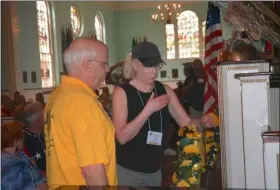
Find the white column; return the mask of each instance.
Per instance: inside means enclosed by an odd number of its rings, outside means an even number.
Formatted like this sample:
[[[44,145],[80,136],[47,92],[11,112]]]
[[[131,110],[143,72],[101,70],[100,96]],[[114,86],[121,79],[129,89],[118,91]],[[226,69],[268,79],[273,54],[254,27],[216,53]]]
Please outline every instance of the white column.
[[[242,122],[243,138],[245,169],[245,181],[247,189],[265,189],[264,159],[263,158],[263,148],[262,133],[266,131],[268,127],[263,127],[269,125],[269,99],[270,97],[269,80],[270,73],[253,73],[249,74],[239,74],[235,76],[240,80],[241,88],[241,104]]]
[[[239,81],[234,78],[234,75],[238,73],[244,73],[265,72],[269,71],[269,63],[262,61],[251,61],[247,62],[226,62],[218,64],[218,83],[219,101],[220,119],[221,141],[221,155],[222,177],[223,188],[246,188],[245,175],[245,169],[244,146],[242,124],[242,120],[241,89]]]

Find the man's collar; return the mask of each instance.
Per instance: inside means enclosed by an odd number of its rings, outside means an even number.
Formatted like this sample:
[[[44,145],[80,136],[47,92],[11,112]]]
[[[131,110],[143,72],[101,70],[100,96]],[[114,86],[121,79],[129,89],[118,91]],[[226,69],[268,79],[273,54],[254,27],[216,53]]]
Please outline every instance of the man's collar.
[[[87,84],[80,80],[74,77],[68,76],[64,76],[66,75],[62,76],[62,84],[64,83],[68,83],[68,84],[70,83],[78,85],[83,88],[91,94],[97,99],[99,98],[98,96]]]

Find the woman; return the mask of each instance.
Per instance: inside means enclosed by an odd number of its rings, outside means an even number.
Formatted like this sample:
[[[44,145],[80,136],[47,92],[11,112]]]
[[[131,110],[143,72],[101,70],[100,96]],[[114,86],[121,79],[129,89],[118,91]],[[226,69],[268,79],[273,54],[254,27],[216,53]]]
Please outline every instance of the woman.
[[[41,175],[39,170],[35,167],[29,158],[22,152],[24,145],[22,126],[19,122],[9,122],[4,124],[3,123],[1,130],[2,130],[1,135],[2,140],[1,147],[1,171],[2,177],[1,175],[2,184],[1,182],[2,189],[9,190],[13,190],[17,189],[24,190],[38,189],[42,190],[47,189],[45,182],[45,178]]]
[[[164,63],[161,58],[158,48],[155,44],[148,42],[141,42],[134,47],[131,54],[129,54],[124,64],[123,73],[125,78],[129,80],[129,83],[116,87],[113,92],[112,99],[112,119],[116,127],[117,151],[118,177],[120,186],[160,186],[162,178],[161,175],[161,166],[163,155],[163,147],[162,142],[165,137],[166,129],[169,124],[170,114],[181,127],[192,123],[199,124],[200,120],[193,121],[184,110],[172,89],[155,80],[159,70]],[[208,126],[212,124],[205,116],[202,121]]]

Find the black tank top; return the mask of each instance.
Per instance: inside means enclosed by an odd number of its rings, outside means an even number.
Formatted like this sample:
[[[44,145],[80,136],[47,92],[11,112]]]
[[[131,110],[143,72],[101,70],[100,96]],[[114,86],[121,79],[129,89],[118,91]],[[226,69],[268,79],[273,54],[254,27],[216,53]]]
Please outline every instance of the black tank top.
[[[144,125],[140,130],[138,134],[130,141],[123,145],[116,142],[117,160],[117,164],[118,164],[126,168],[137,172],[148,173],[153,173],[158,171],[161,167],[162,160],[163,156],[163,145],[166,129],[169,123],[170,114],[169,116],[168,106],[164,107],[161,111],[162,118],[160,115],[160,111],[153,113],[149,118],[151,130],[157,132],[161,132],[161,117],[162,119],[162,131],[163,133],[162,146],[152,145],[146,144],[147,136],[149,129],[148,121],[146,121]],[[125,92],[127,97],[127,104],[128,110],[127,123],[128,123],[135,119],[140,113],[144,107],[141,101],[140,97],[138,93],[139,92],[143,101],[145,105],[151,95],[152,92],[146,93],[138,91],[135,87],[130,84],[121,85]],[[155,87],[153,90],[154,94],[158,96],[166,94],[166,91],[164,85],[157,81],[155,81]]]

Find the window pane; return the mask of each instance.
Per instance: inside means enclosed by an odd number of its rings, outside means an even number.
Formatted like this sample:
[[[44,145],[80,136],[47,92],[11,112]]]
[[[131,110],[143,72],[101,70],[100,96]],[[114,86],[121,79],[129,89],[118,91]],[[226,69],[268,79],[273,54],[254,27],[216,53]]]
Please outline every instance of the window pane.
[[[52,62],[52,54],[50,42],[50,30],[49,26],[50,20],[49,13],[47,5],[44,1],[38,1],[36,2],[37,10],[37,19],[38,29],[39,45],[40,57],[41,73],[42,87],[45,88],[53,87],[53,83]]]
[[[179,48],[178,46],[179,52],[179,58],[190,58],[199,57],[200,50],[199,49],[199,24],[197,15],[194,12],[190,11],[184,11],[179,15],[178,22],[178,42]]]
[[[166,24],[166,45],[167,51],[166,49],[167,53],[167,59],[175,59],[175,38],[174,25],[172,24]]]
[[[103,24],[101,19],[99,15],[97,14],[96,13],[95,20],[95,26],[96,38],[101,41],[104,42],[103,31]]]
[[[73,6],[72,5],[70,11],[71,21],[73,32],[77,35],[78,35],[80,31],[80,19],[77,8]]]

